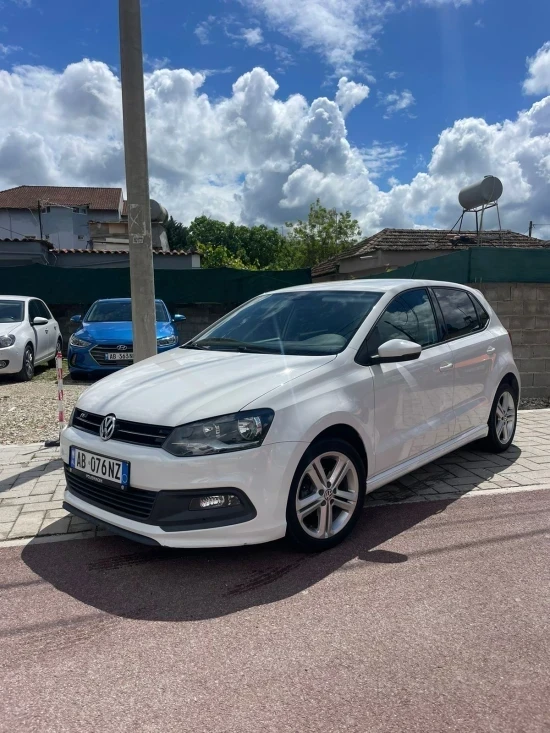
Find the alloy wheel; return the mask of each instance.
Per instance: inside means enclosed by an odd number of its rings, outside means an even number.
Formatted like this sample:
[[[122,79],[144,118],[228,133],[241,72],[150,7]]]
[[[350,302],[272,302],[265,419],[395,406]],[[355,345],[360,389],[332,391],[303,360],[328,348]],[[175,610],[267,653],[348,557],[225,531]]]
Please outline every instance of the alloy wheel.
[[[300,480],[296,497],[296,512],[300,525],[307,534],[317,539],[327,539],[339,533],[352,517],[359,497],[359,481],[356,469],[352,461],[341,452],[329,452],[316,457],[306,468]]]
[[[31,349],[27,348],[24,355],[24,367],[26,375],[29,380],[33,377],[33,353]]]
[[[516,420],[516,410],[514,398],[509,391],[504,391],[501,395],[498,401],[495,414],[496,426],[496,434],[499,441],[504,445],[509,441],[514,431]]]

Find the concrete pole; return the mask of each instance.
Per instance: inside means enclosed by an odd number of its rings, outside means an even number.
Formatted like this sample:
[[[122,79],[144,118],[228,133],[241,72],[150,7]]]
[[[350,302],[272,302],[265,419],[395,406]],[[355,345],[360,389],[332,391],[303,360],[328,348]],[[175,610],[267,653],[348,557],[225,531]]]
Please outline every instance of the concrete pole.
[[[125,160],[128,209],[130,273],[131,287],[134,361],[140,361],[157,353],[154,279],[148,169],[142,52],[140,0],[119,0],[120,50]]]

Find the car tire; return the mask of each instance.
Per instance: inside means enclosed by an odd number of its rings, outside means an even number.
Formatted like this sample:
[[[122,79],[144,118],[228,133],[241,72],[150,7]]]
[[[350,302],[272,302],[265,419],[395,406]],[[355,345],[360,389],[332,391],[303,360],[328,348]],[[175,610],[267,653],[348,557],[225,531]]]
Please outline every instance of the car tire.
[[[350,534],[362,511],[366,490],[366,472],[364,463],[354,447],[343,439],[322,439],[315,442],[307,449],[296,470],[290,489],[287,505],[287,539],[300,550],[310,552],[320,552],[336,546]]]
[[[57,353],[61,351],[62,349],[62,342],[61,338],[58,338],[56,346],[56,353],[55,351],[56,356],[48,361],[48,365],[51,369],[56,367],[56,359]]]
[[[27,344],[24,351],[22,367],[20,371],[18,372],[17,377],[19,381],[24,382],[31,381],[34,375],[34,352],[33,348],[31,344]]]
[[[515,434],[517,423],[517,417],[518,397],[515,391],[511,385],[507,383],[503,383],[499,387],[496,393],[488,421],[489,432],[487,437],[483,442],[483,447],[490,452],[499,453],[506,451],[512,444]]]

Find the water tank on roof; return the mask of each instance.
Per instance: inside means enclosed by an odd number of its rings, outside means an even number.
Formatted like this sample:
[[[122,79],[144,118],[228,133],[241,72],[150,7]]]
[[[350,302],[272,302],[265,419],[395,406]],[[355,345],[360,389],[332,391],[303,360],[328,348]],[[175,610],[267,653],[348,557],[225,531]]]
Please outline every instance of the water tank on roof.
[[[503,193],[503,186],[501,182],[498,178],[489,175],[485,177],[477,183],[462,189],[459,194],[459,202],[463,209],[469,210],[484,206],[497,201]]]
[[[150,203],[151,221],[160,223],[165,224],[168,220],[169,216],[167,210],[155,200],[151,199]]]

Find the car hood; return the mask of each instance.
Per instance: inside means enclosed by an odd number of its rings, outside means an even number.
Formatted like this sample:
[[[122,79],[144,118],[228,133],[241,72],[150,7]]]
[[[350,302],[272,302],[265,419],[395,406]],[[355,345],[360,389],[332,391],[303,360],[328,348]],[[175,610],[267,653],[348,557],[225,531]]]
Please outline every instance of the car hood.
[[[84,322],[81,329],[76,332],[77,337],[97,343],[111,343],[115,342],[123,344],[131,344],[133,339],[132,322]],[[173,326],[168,322],[157,322],[156,326],[157,338],[173,335],[174,331]]]
[[[19,322],[14,323],[0,323],[0,336],[3,336],[15,334],[25,323]]]
[[[78,401],[78,408],[100,415],[111,413],[122,419],[157,425],[174,426],[197,420],[236,412],[268,392],[333,360],[336,356],[294,356],[274,354],[253,354],[218,351],[201,351],[177,348],[136,364],[105,378],[87,390]]]

